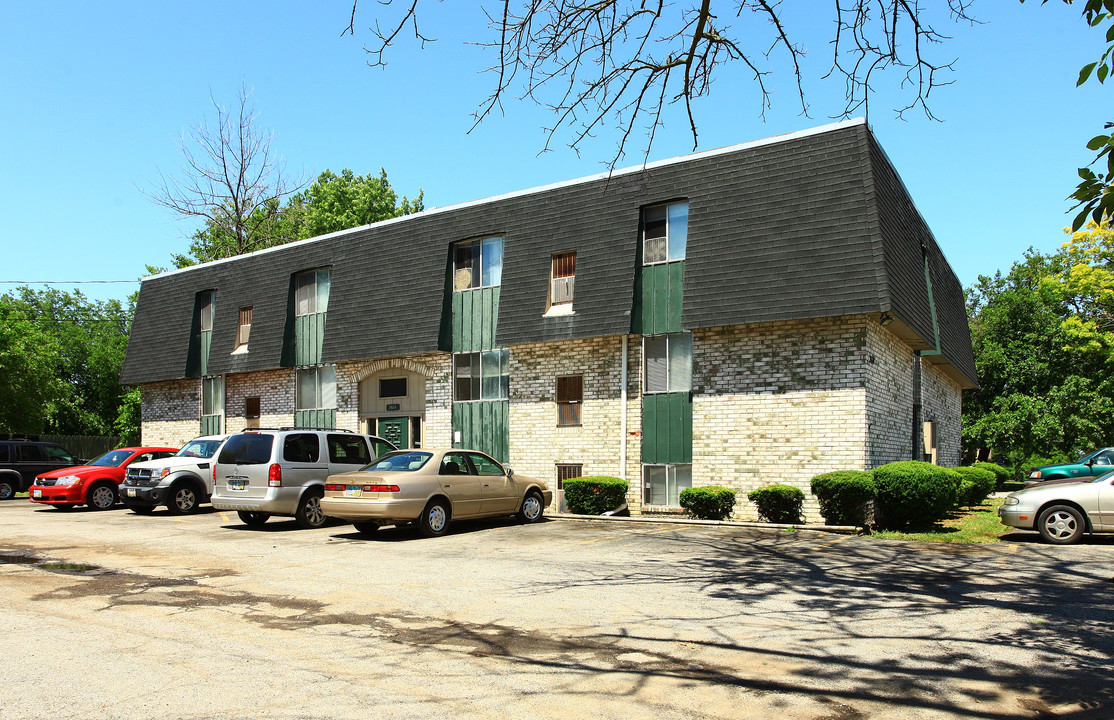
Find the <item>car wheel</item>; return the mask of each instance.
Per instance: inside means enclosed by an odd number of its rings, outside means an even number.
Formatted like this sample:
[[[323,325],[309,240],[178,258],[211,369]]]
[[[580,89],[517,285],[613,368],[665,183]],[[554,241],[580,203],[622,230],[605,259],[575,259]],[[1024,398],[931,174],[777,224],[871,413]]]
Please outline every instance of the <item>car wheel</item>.
[[[105,510],[110,508],[116,503],[117,495],[115,488],[111,484],[105,483],[100,483],[95,485],[88,491],[87,504],[91,508],[97,510]]]
[[[518,521],[525,523],[532,523],[540,521],[543,517],[544,505],[543,497],[534,489],[527,493],[517,514]]]
[[[260,527],[266,523],[270,516],[268,513],[247,511],[238,511],[237,514],[241,522],[251,527]]]
[[[320,488],[306,490],[295,514],[295,519],[299,527],[306,529],[319,528],[325,524],[327,517],[321,510],[320,501],[323,493]]]
[[[1077,509],[1065,505],[1051,506],[1043,511],[1038,518],[1037,527],[1042,537],[1047,541],[1054,544],[1071,544],[1079,541],[1086,530],[1086,524],[1082,515]]]
[[[13,498],[16,493],[16,488],[12,481],[8,479],[0,479],[0,500],[5,500]]]
[[[443,500],[434,499],[428,503],[419,519],[419,527],[423,535],[427,537],[437,537],[442,536],[447,532],[451,517],[450,506]]]
[[[173,485],[169,490],[167,507],[173,515],[189,514],[196,512],[198,508],[198,496],[196,490],[187,482]]]
[[[154,512],[155,508],[152,506],[130,506],[130,509],[133,513],[143,515],[150,515]]]
[[[353,523],[354,528],[361,534],[373,534],[377,532],[380,527],[378,523],[371,521],[365,522],[357,522]]]

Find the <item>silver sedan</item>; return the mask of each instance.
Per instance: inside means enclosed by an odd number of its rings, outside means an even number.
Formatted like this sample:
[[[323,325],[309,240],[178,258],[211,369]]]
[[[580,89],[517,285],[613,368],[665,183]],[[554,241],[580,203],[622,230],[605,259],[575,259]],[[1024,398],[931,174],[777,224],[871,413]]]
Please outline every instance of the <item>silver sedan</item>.
[[[1114,471],[1086,481],[1036,485],[1008,495],[998,511],[1001,521],[1012,527],[1037,530],[1046,541],[1056,544],[1068,544],[1078,542],[1085,533],[1114,532]]]

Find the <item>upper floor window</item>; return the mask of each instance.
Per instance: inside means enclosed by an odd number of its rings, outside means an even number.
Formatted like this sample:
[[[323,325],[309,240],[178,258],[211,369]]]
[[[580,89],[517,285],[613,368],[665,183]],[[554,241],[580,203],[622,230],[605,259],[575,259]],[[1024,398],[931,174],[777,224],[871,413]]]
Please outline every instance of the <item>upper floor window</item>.
[[[666,335],[648,336],[644,337],[644,393],[691,392],[692,360],[692,335],[688,333],[676,333]]]
[[[296,375],[296,387],[295,410],[336,409],[336,367],[329,365],[298,369]]]
[[[685,259],[686,253],[688,222],[688,201],[679,202],[648,207],[643,209],[643,261],[646,265]]]
[[[553,255],[551,263],[550,287],[549,291],[550,309],[566,309],[571,308],[573,300],[576,265],[576,252],[569,252]]]
[[[236,337],[236,345],[233,351],[246,351],[249,340],[252,321],[253,307],[240,308],[239,315],[239,322]]]
[[[556,383],[556,399],[558,407],[558,426],[581,426],[581,411],[583,400],[583,375],[575,376],[568,376],[558,377]]]
[[[213,416],[223,414],[224,410],[223,404],[224,400],[223,383],[223,379],[219,376],[213,377],[206,377],[202,379],[201,396],[201,416]]]
[[[215,291],[206,291],[199,294],[199,312],[200,316],[199,321],[201,332],[211,332],[213,328],[213,323],[215,299]]]
[[[509,349],[458,354],[454,356],[454,399],[458,402],[505,399],[509,398]]]
[[[453,291],[459,291],[485,287],[500,286],[503,260],[504,237],[490,237],[455,244],[453,251]]]
[[[296,315],[301,316],[327,312],[331,282],[331,271],[327,268],[302,272],[295,276],[295,307]]]

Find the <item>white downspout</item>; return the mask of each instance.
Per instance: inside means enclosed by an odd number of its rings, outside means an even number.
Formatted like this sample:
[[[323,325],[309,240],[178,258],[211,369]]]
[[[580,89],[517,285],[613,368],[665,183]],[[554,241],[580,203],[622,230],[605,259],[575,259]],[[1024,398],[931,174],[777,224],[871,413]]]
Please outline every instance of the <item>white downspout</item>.
[[[621,420],[620,429],[621,433],[620,444],[620,479],[626,481],[627,471],[627,397],[628,375],[628,335],[623,335],[621,341]]]

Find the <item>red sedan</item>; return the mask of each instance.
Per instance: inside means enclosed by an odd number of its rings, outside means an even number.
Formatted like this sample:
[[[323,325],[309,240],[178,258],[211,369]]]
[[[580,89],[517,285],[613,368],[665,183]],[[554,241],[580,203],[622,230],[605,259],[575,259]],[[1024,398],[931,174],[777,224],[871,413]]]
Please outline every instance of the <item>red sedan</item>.
[[[30,502],[49,504],[54,507],[67,508],[86,503],[91,509],[102,510],[112,507],[117,501],[119,485],[123,482],[127,466],[133,462],[153,460],[171,456],[177,452],[177,448],[161,447],[132,447],[109,451],[86,465],[51,471],[38,475],[30,489]]]

